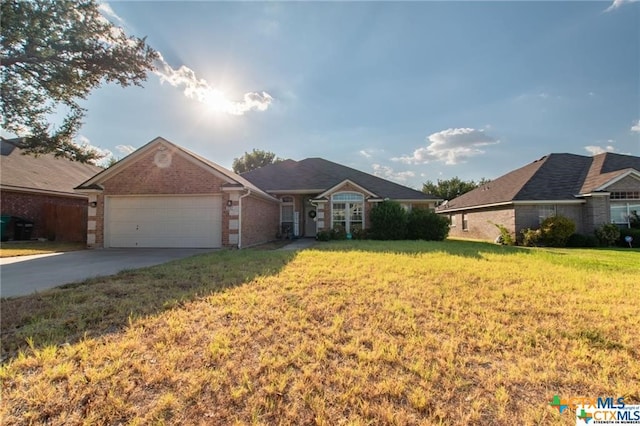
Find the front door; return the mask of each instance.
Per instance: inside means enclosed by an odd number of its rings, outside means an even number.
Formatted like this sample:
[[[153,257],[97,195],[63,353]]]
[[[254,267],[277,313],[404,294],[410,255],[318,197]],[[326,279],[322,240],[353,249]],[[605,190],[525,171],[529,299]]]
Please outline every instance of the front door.
[[[304,207],[304,237],[315,237],[317,232],[316,221],[315,222],[316,212],[316,207],[310,204],[308,199],[306,199]]]

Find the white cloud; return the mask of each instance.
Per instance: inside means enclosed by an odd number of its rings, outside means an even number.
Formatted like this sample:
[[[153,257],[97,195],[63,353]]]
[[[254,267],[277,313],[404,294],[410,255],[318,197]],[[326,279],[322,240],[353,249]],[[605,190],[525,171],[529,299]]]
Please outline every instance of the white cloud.
[[[115,21],[118,25],[122,25],[122,26],[126,25],[125,21],[121,17],[115,13],[109,4],[105,2],[103,2],[98,5],[98,9],[102,15],[106,18],[111,20],[112,22]]]
[[[612,4],[606,9],[605,8],[605,12],[609,12],[614,10],[617,9],[625,4],[629,4],[637,1],[639,0],[613,0]]]
[[[406,182],[410,178],[415,177],[415,173],[411,171],[395,172],[392,168],[387,166],[383,166],[379,164],[372,164],[374,175],[383,178],[400,182]]]
[[[630,130],[634,132],[640,132],[640,118],[631,128]]]
[[[374,148],[367,148],[359,151],[358,150],[358,154],[367,159],[369,159],[383,155],[384,155],[384,149]]]
[[[611,146],[613,145],[608,145],[604,147],[591,145],[590,146],[586,146],[584,147],[586,151],[590,153],[591,155],[595,155],[600,154],[606,152],[615,152],[615,147]],[[610,142],[612,141],[607,141]]]
[[[161,83],[167,82],[174,87],[182,87],[184,95],[203,103],[212,110],[233,115],[242,115],[251,110],[263,111],[267,110],[273,100],[272,96],[265,92],[251,92],[245,93],[240,101],[231,101],[221,90],[211,87],[206,80],[198,78],[193,70],[183,65],[176,70],[167,63],[160,52],[158,52],[159,57],[154,64],[155,68],[154,72],[160,79]],[[126,21],[116,14],[108,3],[104,2],[99,4],[98,8],[104,19],[116,24],[111,30],[110,39],[108,36],[101,41],[108,44],[112,44],[123,38],[129,43],[136,44],[135,39],[128,39],[122,28],[127,26]],[[270,31],[276,31],[277,27],[270,26]]]
[[[155,74],[159,76],[162,83],[166,82],[175,87],[182,87],[184,95],[192,99],[198,100],[216,111],[234,115],[242,115],[251,110],[264,111],[268,108],[273,100],[272,96],[265,92],[253,92],[245,93],[242,101],[230,101],[221,90],[211,87],[206,80],[198,78],[193,70],[183,65],[176,69],[172,68],[161,55],[155,65],[156,67]]]
[[[523,93],[515,97],[515,102],[525,102],[538,101],[542,102],[546,100],[561,99],[561,95],[556,95],[547,91],[541,90],[539,91],[534,91]]]
[[[131,145],[117,145],[116,148],[121,154],[128,155],[132,153],[137,149]]]
[[[91,162],[98,166],[102,167],[106,167],[109,163],[114,154],[110,150],[101,148],[97,146],[91,144],[91,141],[87,137],[82,135],[78,135],[74,140],[74,144],[85,149],[91,150],[96,152],[100,158]]]
[[[450,128],[430,135],[427,139],[428,146],[416,149],[412,155],[392,158],[393,161],[399,161],[408,164],[424,164],[436,161],[444,162],[445,164],[452,165],[464,162],[471,157],[483,154],[485,152],[480,147],[499,143],[500,141],[490,136],[486,135],[484,130],[468,128]]]

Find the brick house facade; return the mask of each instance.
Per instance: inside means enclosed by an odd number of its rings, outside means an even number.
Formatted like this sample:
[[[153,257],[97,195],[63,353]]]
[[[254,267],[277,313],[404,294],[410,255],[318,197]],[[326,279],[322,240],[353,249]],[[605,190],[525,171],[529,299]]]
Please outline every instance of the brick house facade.
[[[157,138],[105,171],[91,178],[76,189],[80,192],[88,194],[89,200],[87,243],[89,247],[224,247],[247,247],[275,239],[279,201],[263,192],[231,172],[161,138]],[[191,205],[201,201],[205,203],[201,209]],[[198,220],[198,226],[189,228],[189,223]],[[211,238],[200,239],[201,235],[211,233]],[[185,233],[170,231],[182,227]],[[121,235],[128,232],[133,236],[127,238]],[[269,221],[273,226],[262,226]]]
[[[434,208],[437,199],[417,191],[347,167],[321,159],[288,160],[239,175],[162,138],[157,138],[127,157],[78,186],[76,190],[88,197],[87,244],[91,247],[247,247],[284,237],[315,237],[317,232],[342,225],[347,231],[368,227],[370,211],[376,203],[388,198],[400,201],[408,209],[414,206]]]
[[[521,237],[521,231],[528,228],[537,229],[545,218],[556,215],[567,217],[575,223],[577,233],[592,234],[596,228],[608,223],[614,223],[622,227],[630,227],[629,216],[635,211],[640,212],[640,157],[609,153],[605,153],[590,157],[568,154],[552,154],[514,171],[441,205],[436,211],[449,217],[451,222],[450,236],[494,241],[500,234],[495,223],[507,228],[515,239]]]
[[[2,140],[0,142],[0,204],[3,220],[2,241],[21,239],[47,239],[53,241],[80,242],[86,240],[87,230],[87,195],[74,192],[74,187],[103,169],[93,165],[75,162],[48,154],[36,156],[23,154],[22,139]],[[27,233],[25,224],[29,224]]]

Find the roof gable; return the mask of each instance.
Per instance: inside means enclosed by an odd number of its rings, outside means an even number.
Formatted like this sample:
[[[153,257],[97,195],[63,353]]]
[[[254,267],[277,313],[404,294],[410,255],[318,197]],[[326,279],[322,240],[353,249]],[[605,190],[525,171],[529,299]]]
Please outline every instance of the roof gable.
[[[640,171],[633,169],[626,169],[607,173],[600,176],[606,182],[600,186],[594,189],[593,191],[608,191],[609,187],[619,182],[624,180],[625,178],[630,177],[640,181]]]
[[[100,188],[102,183],[129,167],[133,166],[139,158],[143,157],[151,151],[156,150],[160,151],[167,150],[178,155],[199,166],[211,173],[225,182],[231,188],[235,187],[239,189],[249,189],[255,193],[269,199],[275,199],[239,175],[205,158],[171,142],[161,137],[157,137],[145,145],[107,169],[96,175],[84,182],[76,188],[79,191],[92,191]]]
[[[94,165],[77,162],[62,158],[57,158],[52,154],[42,154],[37,156],[25,155],[20,146],[19,140],[4,140],[0,140],[0,167],[2,171],[0,181],[3,188],[27,191],[49,192],[58,194],[79,195],[74,191],[74,187],[104,169]]]
[[[299,161],[289,160],[265,166],[242,174],[242,176],[265,191],[273,193],[323,193],[347,180],[371,193],[384,198],[408,200],[437,200],[438,198],[370,174],[320,158],[309,158]]]
[[[640,157],[611,153],[602,153],[593,157],[593,161],[586,178],[583,184],[580,192],[584,194],[590,193],[594,191],[604,190],[607,186],[622,178],[622,175],[633,169],[640,174]]]
[[[345,191],[348,192],[352,190],[352,188],[364,193],[370,197],[377,198],[377,195],[357,184],[348,179],[346,179],[341,182],[328,189],[324,192],[317,196],[317,198],[325,198],[329,197],[332,193],[337,192],[341,192]]]

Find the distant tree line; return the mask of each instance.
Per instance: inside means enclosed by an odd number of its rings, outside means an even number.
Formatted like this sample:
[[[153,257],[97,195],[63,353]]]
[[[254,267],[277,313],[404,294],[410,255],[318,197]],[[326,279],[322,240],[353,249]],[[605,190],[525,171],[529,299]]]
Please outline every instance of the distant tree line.
[[[422,192],[436,196],[445,200],[450,200],[457,197],[478,187],[488,183],[490,180],[482,177],[478,182],[472,180],[468,181],[462,181],[458,176],[448,179],[438,179],[436,184],[429,180],[423,184]]]

